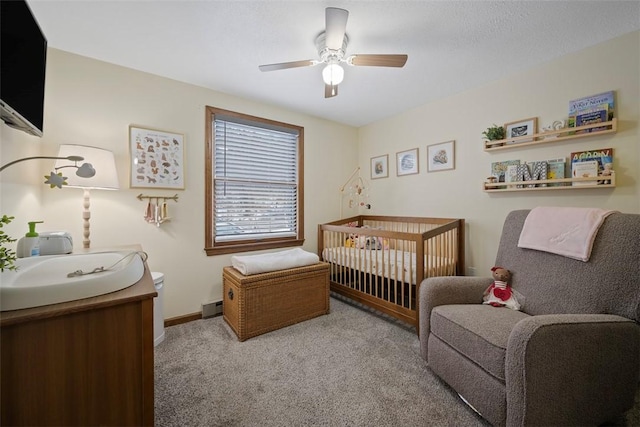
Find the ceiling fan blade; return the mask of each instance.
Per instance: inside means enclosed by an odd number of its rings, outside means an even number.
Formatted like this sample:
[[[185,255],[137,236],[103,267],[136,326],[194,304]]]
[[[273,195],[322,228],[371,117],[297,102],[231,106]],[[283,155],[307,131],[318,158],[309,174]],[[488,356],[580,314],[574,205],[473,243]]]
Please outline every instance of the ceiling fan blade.
[[[338,95],[338,86],[336,85],[331,85],[325,84],[325,98],[330,98]]]
[[[372,66],[395,67],[403,67],[408,59],[408,55],[402,54],[354,54],[348,60],[349,63],[355,66]]]
[[[333,50],[337,50],[341,49],[343,44],[349,12],[346,10],[338,8],[328,7],[326,10],[326,26],[325,30],[326,44],[327,48]]]
[[[294,61],[290,62],[261,65],[259,67],[260,71],[266,72],[267,71],[271,71],[284,69],[301,67],[317,65],[317,61],[313,60],[301,60],[299,61]]]

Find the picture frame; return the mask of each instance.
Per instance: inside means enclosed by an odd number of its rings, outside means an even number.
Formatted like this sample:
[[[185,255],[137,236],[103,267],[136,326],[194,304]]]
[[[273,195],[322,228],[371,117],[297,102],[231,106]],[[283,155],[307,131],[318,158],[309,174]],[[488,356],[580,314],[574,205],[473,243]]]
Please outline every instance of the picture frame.
[[[419,168],[418,147],[413,149],[408,150],[396,153],[397,167],[397,176],[401,176],[419,173]]]
[[[185,189],[185,158],[184,153],[185,139],[183,134],[131,125],[129,125],[129,154],[130,188],[180,189]]]
[[[388,178],[388,153],[387,155],[383,155],[371,158],[371,179]]]
[[[530,118],[504,124],[505,132],[505,139],[524,137],[524,136],[536,134],[537,132],[537,117]],[[506,143],[507,145],[516,144],[524,142],[529,142],[534,140],[534,138],[530,138],[526,139],[522,138],[515,141],[507,141]]]
[[[427,146],[427,172],[434,172],[455,169],[455,140],[448,141],[430,145]]]

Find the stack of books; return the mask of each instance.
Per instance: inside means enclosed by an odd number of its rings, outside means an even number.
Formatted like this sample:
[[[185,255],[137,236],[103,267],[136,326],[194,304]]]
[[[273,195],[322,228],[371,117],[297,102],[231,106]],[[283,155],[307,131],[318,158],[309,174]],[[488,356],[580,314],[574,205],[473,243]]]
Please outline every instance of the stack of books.
[[[610,91],[599,94],[577,99],[569,102],[568,121],[568,127],[578,127],[591,124],[610,121],[614,118],[615,114],[614,103],[614,92]],[[610,126],[604,126],[573,132],[576,134],[594,132],[610,129]]]

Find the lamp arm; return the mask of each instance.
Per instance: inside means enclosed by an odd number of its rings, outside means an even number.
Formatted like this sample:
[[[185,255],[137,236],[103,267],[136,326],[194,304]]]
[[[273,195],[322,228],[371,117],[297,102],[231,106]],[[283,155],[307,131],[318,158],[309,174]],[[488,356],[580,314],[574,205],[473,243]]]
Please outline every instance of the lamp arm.
[[[64,166],[56,167],[53,169],[57,172],[59,169],[68,168],[74,168],[78,169],[78,166],[76,165],[66,165]]]
[[[28,157],[20,159],[15,160],[6,164],[1,167],[0,168],[0,172],[12,165],[20,162],[28,160],[41,159],[65,159],[73,161],[79,161],[84,160],[84,158],[80,156],[55,157],[53,156],[36,156],[32,157]]]

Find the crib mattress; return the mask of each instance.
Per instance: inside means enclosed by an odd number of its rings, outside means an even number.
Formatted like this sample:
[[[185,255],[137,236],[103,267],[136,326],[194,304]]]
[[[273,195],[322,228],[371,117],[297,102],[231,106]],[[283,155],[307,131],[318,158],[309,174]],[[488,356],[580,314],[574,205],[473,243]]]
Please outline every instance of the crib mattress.
[[[397,280],[405,283],[416,284],[416,254],[412,252],[390,249],[374,250],[349,247],[330,247],[323,250],[322,255],[324,260],[331,263],[379,276],[392,280]],[[444,276],[452,274],[455,270],[455,259],[430,255],[425,257],[425,268],[424,277]]]

